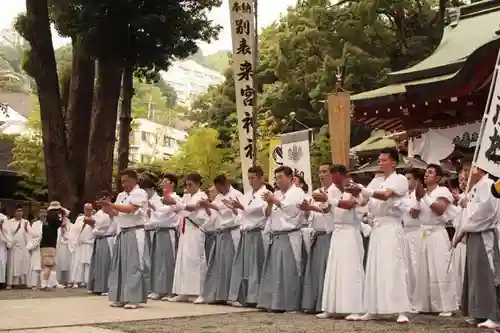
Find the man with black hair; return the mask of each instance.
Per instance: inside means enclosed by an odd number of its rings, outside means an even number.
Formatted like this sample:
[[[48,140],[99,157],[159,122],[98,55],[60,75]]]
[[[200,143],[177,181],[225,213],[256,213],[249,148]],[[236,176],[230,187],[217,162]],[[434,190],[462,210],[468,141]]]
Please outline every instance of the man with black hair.
[[[416,186],[415,193],[419,208],[413,210],[414,216],[417,216],[422,226],[422,242],[417,261],[417,270],[415,291],[412,300],[416,311],[423,312],[438,312],[445,317],[450,316],[458,308],[455,283],[452,273],[447,270],[450,259],[450,244],[445,225],[456,216],[456,209],[452,205],[453,197],[448,188],[439,185],[444,173],[441,167],[435,164],[429,164],[426,169],[424,179],[425,188],[421,185]]]
[[[293,181],[296,186],[300,188],[307,194],[309,190],[309,187],[304,178],[304,177],[299,174],[296,173],[293,178]]]
[[[366,188],[359,184],[352,183],[346,187],[346,190],[356,196],[361,194],[368,206],[369,211],[374,219],[368,251],[364,289],[364,306],[366,313],[358,319],[363,320],[370,320],[375,319],[377,315],[398,314],[397,323],[410,323],[406,314],[410,309],[410,304],[407,286],[404,232],[401,222],[404,214],[402,203],[408,192],[408,182],[405,176],[396,173],[396,167],[399,161],[399,154],[397,150],[392,148],[383,148],[379,156],[379,167],[384,176],[383,181],[376,190],[369,184]]]
[[[264,170],[259,166],[253,166],[248,169],[248,178],[252,191],[247,193],[241,198],[229,201],[230,207],[235,208],[237,222],[241,227],[241,237],[238,244],[232,269],[231,282],[229,294],[229,299],[234,306],[253,306],[257,305],[260,286],[261,273],[264,261],[264,242],[262,234],[266,221],[266,217],[264,212],[266,203],[262,198],[263,194],[268,190],[264,183]]]
[[[264,232],[269,234],[271,240],[268,247],[263,268],[259,296],[258,307],[273,311],[297,311],[301,309],[301,292],[303,279],[302,274],[303,267],[302,250],[303,243],[301,229],[304,219],[302,212],[297,206],[305,200],[305,193],[299,188],[293,184],[293,170],[285,165],[275,169],[275,179],[280,191],[279,195],[265,191],[262,197],[267,203],[265,213],[268,218]]]
[[[173,206],[179,214],[180,222],[180,233],[174,275],[172,293],[177,295],[167,300],[174,302],[185,302],[189,301],[189,296],[199,297],[201,294],[207,268],[207,262],[205,252],[205,227],[213,223],[213,218],[211,212],[207,212],[200,204],[200,202],[207,199],[207,195],[200,188],[202,182],[202,178],[200,174],[194,172],[188,174],[185,179],[185,185],[186,193],[180,200],[176,200],[173,195],[164,195],[163,200],[164,205]]]
[[[334,224],[326,263],[321,308],[323,312],[317,315],[317,318],[324,319],[329,318],[336,314],[344,314],[348,313],[347,320],[358,320],[360,314],[363,310],[363,256],[364,252],[361,239],[360,226],[361,221],[358,217],[356,209],[357,203],[356,197],[343,191],[349,180],[346,167],[339,164],[333,164],[329,169],[333,181],[327,193],[323,190],[312,195],[317,202],[323,202],[328,205],[318,212],[331,212]]]
[[[405,239],[407,264],[408,270],[408,295],[411,301],[415,291],[417,271],[417,259],[421,248],[422,236],[421,223],[417,214],[419,205],[415,193],[415,189],[424,182],[420,170],[414,169],[406,170],[406,177],[408,181],[409,189],[408,195],[403,200],[405,213],[403,216],[403,224]]]
[[[472,187],[468,194],[460,200],[460,204],[467,212],[467,219],[462,228],[458,230],[452,246],[456,247],[466,236],[466,263],[462,295],[461,309],[464,316],[468,317],[467,322],[482,328],[498,328],[500,320],[499,296],[500,284],[500,258],[496,228],[498,224],[498,218],[500,211],[500,203],[492,194],[491,189],[494,183],[488,176],[487,172],[477,167],[472,167],[470,178]]]
[[[43,225],[46,220],[47,212],[46,207],[40,205],[38,212],[38,219],[32,222],[28,225],[27,236],[27,246],[29,253],[30,257],[30,261],[27,282],[28,287],[30,287],[34,290],[40,289],[41,285],[41,279],[42,261],[41,257],[40,244],[42,237],[43,229]]]
[[[111,203],[108,197],[101,198],[98,203],[109,216],[116,220],[118,232],[114,246],[109,281],[109,299],[112,307],[123,307],[127,309],[136,309],[140,307],[140,303],[147,303],[148,284],[145,260],[149,260],[148,253],[144,253],[145,245],[145,239],[144,224],[148,207],[148,194],[138,186],[138,174],[133,169],[126,169],[120,174],[123,191],[117,197],[115,203]]]
[[[310,247],[308,253],[304,277],[304,286],[302,300],[302,308],[305,312],[314,313],[322,312],[322,299],[325,274],[330,246],[331,236],[333,229],[333,216],[331,211],[327,211],[327,203],[314,201],[314,195],[322,192],[326,193],[333,186],[333,176],[330,170],[331,163],[322,163],[319,167],[318,174],[320,182],[322,186],[313,192],[313,199],[305,201],[299,205],[299,209],[303,210],[312,230]]]
[[[87,284],[88,290],[93,293],[103,296],[107,296],[109,289],[108,282],[112,258],[111,250],[113,245],[113,240],[116,235],[116,223],[108,214],[103,211],[102,207],[98,207],[99,209],[93,216],[95,223],[92,232],[94,239],[89,269],[89,276]],[[109,198],[111,197],[110,193],[106,191],[102,191],[99,197],[102,198],[106,197]]]
[[[214,180],[214,185],[217,190],[218,194],[211,203],[207,200],[199,201],[202,207],[216,211],[215,228],[216,237],[210,249],[207,266],[207,270],[203,288],[202,297],[196,303],[208,302],[209,303],[229,301],[229,295],[231,279],[232,266],[236,250],[235,240],[240,238],[240,230],[239,220],[236,219],[237,214],[237,210],[232,206],[234,201],[241,201],[243,194],[232,187],[230,181],[223,175],[219,175]]]
[[[153,195],[149,202],[150,208],[149,224],[152,228],[151,250],[150,287],[151,292],[147,298],[158,300],[156,299],[168,300],[167,297],[172,295],[173,281],[174,276],[177,242],[177,232],[179,221],[178,212],[175,206],[164,205],[161,198]],[[177,177],[173,174],[165,174],[163,177],[162,189],[163,187],[163,198],[169,197],[177,201],[181,201],[175,192],[177,185]]]
[[[12,286],[27,285],[27,280],[29,265],[29,254],[26,241],[28,232],[29,222],[23,218],[24,213],[22,205],[18,204],[14,214],[14,218],[7,221],[4,226],[5,231],[9,233],[10,243],[10,247],[8,253],[7,277],[7,289],[11,289]]]

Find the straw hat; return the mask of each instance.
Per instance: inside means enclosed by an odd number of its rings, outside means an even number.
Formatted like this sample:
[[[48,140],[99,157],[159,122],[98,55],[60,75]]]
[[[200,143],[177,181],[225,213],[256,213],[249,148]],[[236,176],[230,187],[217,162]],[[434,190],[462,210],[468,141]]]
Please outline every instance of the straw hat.
[[[62,209],[62,207],[59,201],[52,201],[51,203],[50,201],[49,207],[48,205],[47,211],[53,210],[57,210]]]

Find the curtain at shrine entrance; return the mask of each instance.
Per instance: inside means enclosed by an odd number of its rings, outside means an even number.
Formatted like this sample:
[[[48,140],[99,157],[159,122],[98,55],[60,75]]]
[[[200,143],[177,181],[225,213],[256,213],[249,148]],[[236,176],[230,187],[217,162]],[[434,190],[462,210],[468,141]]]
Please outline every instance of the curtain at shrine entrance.
[[[421,157],[425,162],[430,163],[440,164],[440,161],[449,156],[454,150],[456,146],[467,148],[475,147],[478,139],[481,122],[467,124],[453,127],[432,129],[422,135],[418,138],[413,138],[409,140],[408,147],[408,156],[412,157],[417,155]]]

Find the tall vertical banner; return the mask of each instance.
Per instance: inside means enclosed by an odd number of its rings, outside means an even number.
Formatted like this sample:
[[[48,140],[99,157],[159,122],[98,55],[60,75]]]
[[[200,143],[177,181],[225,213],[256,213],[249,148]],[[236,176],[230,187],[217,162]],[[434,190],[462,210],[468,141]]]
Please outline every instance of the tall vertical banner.
[[[282,150],[280,137],[276,137],[271,139],[269,143],[269,162],[268,181],[272,186],[275,179],[274,174],[274,170],[283,164],[283,150]]]
[[[499,50],[490,88],[488,99],[481,124],[478,142],[475,152],[473,164],[478,167],[497,177],[500,177],[500,50]]]
[[[312,193],[312,179],[311,170],[310,147],[310,134],[311,130],[304,130],[283,134],[281,136],[281,145],[283,156],[283,165],[290,167],[295,171],[293,172],[302,176],[309,187],[308,195]]]
[[[253,59],[253,54],[256,50],[255,39],[254,8],[252,0],[229,0],[233,53],[233,66],[235,86],[237,115],[238,121],[238,131],[240,150],[240,155],[244,192],[252,190],[248,181],[248,169],[253,163],[254,150],[253,137],[255,95]]]
[[[340,91],[328,94],[327,104],[328,110],[328,125],[330,138],[332,162],[336,164],[341,164],[348,168],[349,168],[350,131],[350,125],[351,119],[350,115],[351,111],[350,94],[347,92]]]

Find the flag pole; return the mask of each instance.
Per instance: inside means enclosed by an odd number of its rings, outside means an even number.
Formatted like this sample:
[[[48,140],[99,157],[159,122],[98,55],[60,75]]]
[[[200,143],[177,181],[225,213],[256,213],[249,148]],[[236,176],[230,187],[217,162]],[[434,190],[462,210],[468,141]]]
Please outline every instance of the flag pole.
[[[253,0],[254,22],[254,47],[252,57],[253,55],[253,81],[254,93],[253,120],[253,136],[252,141],[253,149],[253,153],[252,157],[253,161],[253,165],[257,165],[257,130],[258,124],[257,120],[258,116],[258,108],[257,106],[258,96],[257,89],[258,91],[257,80],[257,70],[259,66],[259,42],[258,19],[258,0]]]

